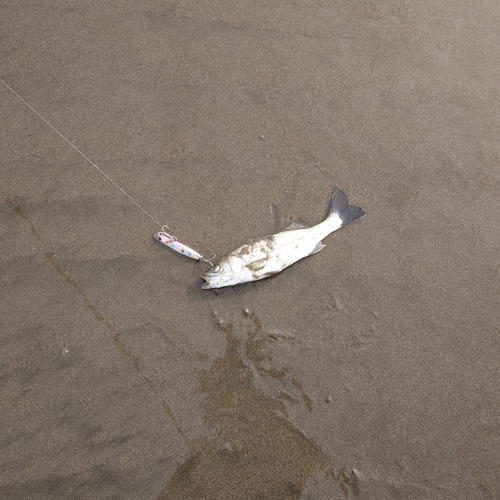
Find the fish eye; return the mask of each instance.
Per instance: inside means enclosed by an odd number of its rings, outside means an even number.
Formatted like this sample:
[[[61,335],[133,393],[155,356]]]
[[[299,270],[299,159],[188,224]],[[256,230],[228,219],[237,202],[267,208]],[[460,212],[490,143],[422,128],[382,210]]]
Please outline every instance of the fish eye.
[[[220,269],[220,265],[218,265],[212,270],[215,272],[219,272],[221,268]]]

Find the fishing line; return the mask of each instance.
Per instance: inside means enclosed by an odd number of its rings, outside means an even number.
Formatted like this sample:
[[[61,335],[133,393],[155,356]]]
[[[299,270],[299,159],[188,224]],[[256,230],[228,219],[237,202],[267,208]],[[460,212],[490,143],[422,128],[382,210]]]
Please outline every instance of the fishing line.
[[[140,209],[147,215],[157,224],[162,228],[162,224],[158,221],[148,212],[131,196],[123,189],[110,177],[89,158],[81,151],[69,140],[60,132],[46,119],[35,109],[27,102],[4,81],[0,77],[0,82],[17,97],[30,109],[49,126],[67,143],[75,150],[85,159],[114,185],[126,196]]]

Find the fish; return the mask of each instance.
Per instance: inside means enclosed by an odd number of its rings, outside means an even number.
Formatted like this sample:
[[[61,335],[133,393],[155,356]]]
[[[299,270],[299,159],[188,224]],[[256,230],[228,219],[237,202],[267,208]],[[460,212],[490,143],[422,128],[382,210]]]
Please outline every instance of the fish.
[[[341,189],[335,187],[331,196],[328,214],[324,220],[316,225],[310,226],[300,219],[294,220],[291,225],[281,232],[253,240],[237,248],[222,258],[218,264],[202,275],[203,283],[201,289],[212,289],[226,287],[259,280],[273,276],[300,260],[318,252],[325,247],[322,241],[328,235],[353,222],[363,216],[365,212],[362,208],[349,204],[347,197]]]

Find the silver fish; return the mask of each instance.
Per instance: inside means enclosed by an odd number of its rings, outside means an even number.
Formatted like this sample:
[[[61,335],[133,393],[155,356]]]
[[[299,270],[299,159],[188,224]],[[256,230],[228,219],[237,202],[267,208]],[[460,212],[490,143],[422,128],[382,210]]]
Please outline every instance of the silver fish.
[[[208,271],[202,277],[204,281],[203,289],[219,288],[262,279],[272,276],[301,259],[318,252],[325,246],[322,241],[327,235],[356,220],[365,214],[364,210],[357,206],[350,205],[346,196],[339,188],[335,188],[332,193],[328,215],[323,222],[311,227],[299,219],[295,220],[291,225],[282,232],[255,240],[239,247],[224,257],[219,264]]]

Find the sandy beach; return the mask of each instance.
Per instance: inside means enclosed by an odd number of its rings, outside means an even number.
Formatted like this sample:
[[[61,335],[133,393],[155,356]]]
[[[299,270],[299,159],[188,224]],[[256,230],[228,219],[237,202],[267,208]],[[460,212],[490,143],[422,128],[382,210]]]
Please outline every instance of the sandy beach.
[[[0,373],[1,377],[0,498],[7,500],[258,500],[486,500],[500,498],[500,6],[495,0],[402,2],[292,1],[66,1],[34,2],[7,0],[0,6],[2,37],[0,69],[1,132],[0,189]],[[367,214],[324,240],[327,247],[269,279],[218,290],[201,290],[201,276],[210,265],[185,258],[151,238],[166,223],[179,241],[216,260],[252,238],[280,231],[298,217],[313,225],[324,219],[333,187],[338,186]]]

